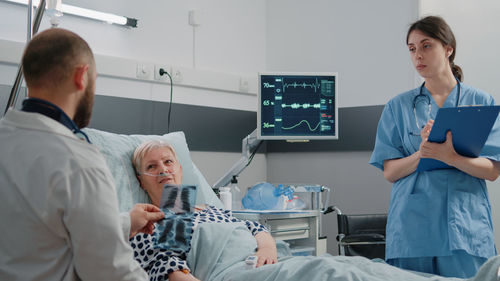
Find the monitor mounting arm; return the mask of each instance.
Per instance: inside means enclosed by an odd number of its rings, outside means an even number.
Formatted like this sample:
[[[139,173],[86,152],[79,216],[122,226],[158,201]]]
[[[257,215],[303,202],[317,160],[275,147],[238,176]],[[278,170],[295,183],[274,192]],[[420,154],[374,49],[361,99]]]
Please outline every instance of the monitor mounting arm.
[[[252,159],[252,155],[257,151],[255,151],[258,147],[262,140],[257,138],[257,128],[254,131],[242,140],[242,156],[225,175],[220,178],[212,187],[213,189],[217,189],[224,186],[228,185],[233,177],[238,176],[249,164]]]

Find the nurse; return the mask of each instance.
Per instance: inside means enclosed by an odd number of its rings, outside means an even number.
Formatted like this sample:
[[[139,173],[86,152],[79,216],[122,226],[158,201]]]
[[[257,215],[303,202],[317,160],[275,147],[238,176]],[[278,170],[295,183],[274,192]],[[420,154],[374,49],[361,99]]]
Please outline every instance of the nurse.
[[[500,171],[500,133],[499,122],[496,123],[479,158],[469,158],[457,154],[452,145],[453,132],[448,132],[446,140],[443,144],[426,142],[438,109],[442,107],[454,107],[462,105],[494,105],[494,100],[489,94],[462,83],[463,77],[462,71],[454,62],[456,51],[456,41],[451,29],[441,17],[429,16],[412,23],[408,31],[406,41],[413,64],[425,81],[420,87],[401,94],[392,99],[386,104],[379,122],[374,150],[369,163],[383,170],[384,177],[393,184],[388,212],[386,256],[387,263],[406,269],[453,277],[472,277],[480,266],[489,258],[497,254],[494,242],[491,209],[485,180],[495,181]],[[416,171],[420,158],[435,158],[455,168],[420,172]]]

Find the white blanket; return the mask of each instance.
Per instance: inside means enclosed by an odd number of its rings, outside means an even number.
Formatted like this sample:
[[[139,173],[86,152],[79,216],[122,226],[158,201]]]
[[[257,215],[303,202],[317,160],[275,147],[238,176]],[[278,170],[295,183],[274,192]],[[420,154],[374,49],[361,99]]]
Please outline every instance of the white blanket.
[[[324,280],[347,281],[442,281],[463,280],[465,279],[451,278],[417,273],[400,269],[381,262],[377,262],[361,257],[351,257],[326,255],[319,257],[310,256],[292,257],[280,257],[278,263],[273,265],[267,265],[254,269],[246,269],[244,259],[248,256],[253,254],[256,247],[256,241],[243,224],[234,223],[214,224],[207,223],[198,226],[193,236],[192,245],[187,261],[195,276],[201,280],[231,280],[235,281],[258,280],[266,281],[291,280]],[[485,264],[474,278],[466,280],[475,281],[497,281],[496,273],[500,263],[500,257],[494,257]]]

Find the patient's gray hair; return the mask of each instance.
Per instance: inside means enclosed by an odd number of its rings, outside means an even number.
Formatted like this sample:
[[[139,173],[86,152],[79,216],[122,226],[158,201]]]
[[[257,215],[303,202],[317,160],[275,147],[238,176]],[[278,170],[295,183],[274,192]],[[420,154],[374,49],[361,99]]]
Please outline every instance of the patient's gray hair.
[[[176,161],[178,161],[177,155],[175,150],[172,145],[164,141],[160,140],[150,140],[145,142],[144,142],[137,147],[134,152],[132,158],[132,163],[134,167],[134,169],[137,175],[141,174],[140,173],[141,162],[145,155],[154,149],[163,148],[165,147],[169,149],[172,153]]]

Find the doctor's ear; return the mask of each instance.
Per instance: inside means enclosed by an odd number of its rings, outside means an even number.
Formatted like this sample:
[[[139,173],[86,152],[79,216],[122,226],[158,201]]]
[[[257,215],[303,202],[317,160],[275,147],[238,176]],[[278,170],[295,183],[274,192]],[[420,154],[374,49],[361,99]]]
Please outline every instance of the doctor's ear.
[[[73,82],[75,86],[78,90],[81,90],[85,89],[87,83],[89,78],[88,77],[89,65],[80,65],[75,67],[73,77]]]

